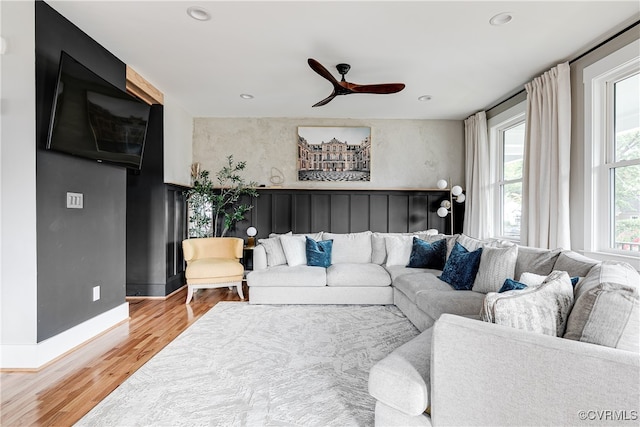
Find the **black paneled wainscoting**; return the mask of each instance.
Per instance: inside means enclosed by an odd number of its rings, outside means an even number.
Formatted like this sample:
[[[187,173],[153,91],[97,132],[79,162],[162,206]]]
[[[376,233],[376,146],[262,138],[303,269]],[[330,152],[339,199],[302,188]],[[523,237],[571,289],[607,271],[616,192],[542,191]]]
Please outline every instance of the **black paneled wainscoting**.
[[[423,190],[406,189],[402,190],[334,189],[286,189],[260,188],[258,197],[250,201],[254,206],[247,216],[247,220],[237,224],[237,229],[231,234],[246,238],[246,229],[250,226],[255,226],[258,230],[258,238],[265,238],[271,233],[285,233],[289,231],[296,233],[305,233],[323,231],[338,233],[360,232],[368,230],[382,232],[409,232],[436,228],[440,232],[451,234],[451,214],[441,219],[436,212],[442,201],[449,199],[449,191],[427,189]],[[465,205],[453,202],[454,215],[453,232],[461,232]]]

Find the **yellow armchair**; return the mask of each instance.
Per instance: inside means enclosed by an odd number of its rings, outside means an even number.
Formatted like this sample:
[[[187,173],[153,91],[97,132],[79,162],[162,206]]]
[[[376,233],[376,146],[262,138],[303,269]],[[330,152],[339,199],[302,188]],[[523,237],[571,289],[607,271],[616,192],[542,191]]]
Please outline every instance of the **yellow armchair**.
[[[232,237],[220,237],[218,238],[192,238],[184,240],[182,244],[184,256],[187,263],[185,274],[188,288],[186,304],[191,301],[194,291],[198,289],[236,286],[240,298],[244,300],[242,284],[244,268],[240,261],[243,256],[244,239]]]

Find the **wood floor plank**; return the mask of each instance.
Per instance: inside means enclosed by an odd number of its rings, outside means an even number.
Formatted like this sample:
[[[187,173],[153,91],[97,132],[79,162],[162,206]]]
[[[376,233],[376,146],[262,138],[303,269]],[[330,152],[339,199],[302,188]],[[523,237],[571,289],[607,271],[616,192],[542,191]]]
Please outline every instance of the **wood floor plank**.
[[[185,305],[186,288],[164,300],[152,299],[135,299],[129,301],[130,319],[117,326],[36,372],[0,372],[0,426],[65,426],[74,424],[146,362],[220,301],[240,301],[237,292],[224,288],[199,290],[189,305]]]

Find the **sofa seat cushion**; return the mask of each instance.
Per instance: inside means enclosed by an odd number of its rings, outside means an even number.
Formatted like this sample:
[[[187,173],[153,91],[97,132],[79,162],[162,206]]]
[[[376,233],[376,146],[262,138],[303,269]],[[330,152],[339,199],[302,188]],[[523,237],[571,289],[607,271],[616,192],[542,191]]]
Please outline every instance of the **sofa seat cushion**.
[[[326,286],[326,269],[322,267],[309,266],[305,265],[292,266],[284,265],[280,265],[261,270],[257,270],[250,272],[247,276],[247,283],[248,287],[255,286],[301,287],[315,287]]]
[[[371,263],[367,264],[357,263],[343,263],[339,264],[334,264],[327,268],[327,286],[354,287],[379,287],[388,286],[392,283],[389,275],[383,267],[379,265]]]
[[[440,272],[436,270],[431,270],[434,273],[428,273],[405,275],[397,278],[393,283],[394,287],[407,296],[414,304],[418,293],[427,290],[437,290],[448,291],[452,290],[451,286],[436,277],[436,275]],[[429,270],[422,270],[428,272]]]
[[[436,275],[440,275],[442,271],[437,270],[422,268],[412,268],[401,266],[395,265],[397,266],[384,266],[384,267],[391,277],[393,283],[398,278],[407,275],[411,275],[428,273],[432,273]]]
[[[442,314],[453,314],[462,316],[477,315],[480,313],[485,296],[485,294],[472,291],[462,291],[451,288],[448,290],[432,289],[419,292],[416,297],[416,305],[435,320],[438,320]]]
[[[242,277],[244,269],[241,263],[234,259],[212,258],[202,258],[189,261],[185,273],[186,280],[194,279],[217,278],[233,277],[238,276]]]
[[[432,328],[429,328],[413,339],[394,350],[391,354],[374,365],[370,370],[368,386],[370,395],[386,405],[409,415],[416,416],[421,415],[426,410],[430,403],[430,375]]]

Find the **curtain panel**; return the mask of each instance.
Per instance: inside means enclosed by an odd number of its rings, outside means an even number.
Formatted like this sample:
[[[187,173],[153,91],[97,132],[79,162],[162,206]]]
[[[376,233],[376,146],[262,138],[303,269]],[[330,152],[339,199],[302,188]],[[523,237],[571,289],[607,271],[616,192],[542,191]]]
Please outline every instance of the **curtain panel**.
[[[493,221],[490,210],[492,206],[491,175],[491,170],[489,154],[489,146],[486,115],[483,110],[465,120],[465,168],[466,204],[463,230],[465,234],[481,239],[491,237]]]
[[[570,249],[570,219],[569,215],[571,120],[570,66],[567,62],[558,65],[526,85],[527,99],[525,145],[523,175],[523,195],[521,225],[521,244],[543,248],[561,248]]]

